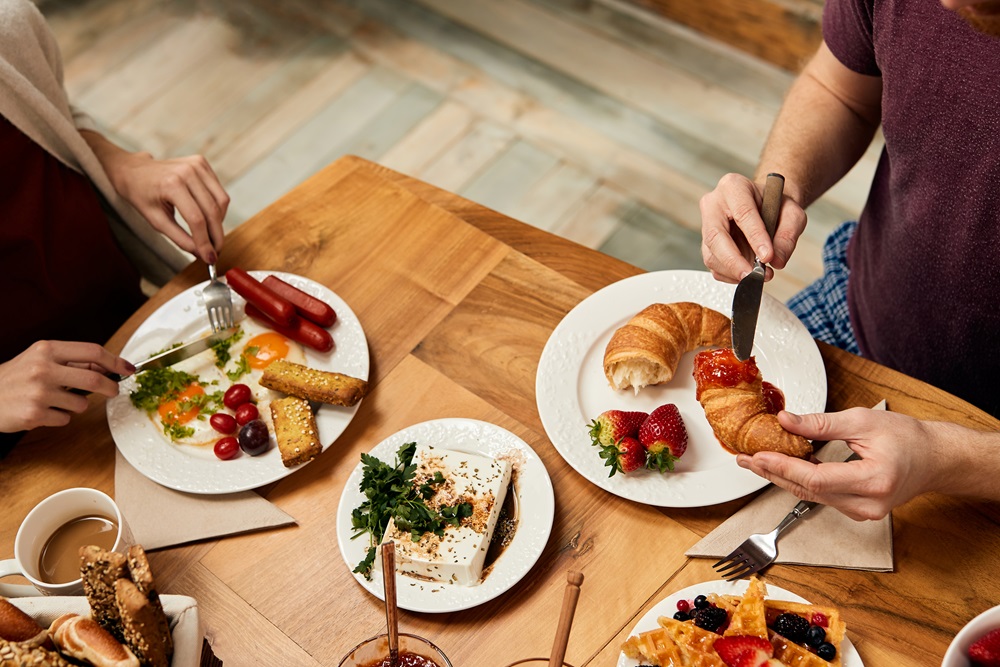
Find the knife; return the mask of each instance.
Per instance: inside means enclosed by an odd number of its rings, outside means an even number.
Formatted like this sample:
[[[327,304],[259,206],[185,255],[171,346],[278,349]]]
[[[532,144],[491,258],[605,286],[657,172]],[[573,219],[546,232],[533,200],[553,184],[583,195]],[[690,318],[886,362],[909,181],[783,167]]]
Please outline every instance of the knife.
[[[134,375],[146,370],[164,368],[189,358],[208,349],[213,345],[230,337],[240,330],[238,326],[218,331],[198,340],[169,349],[134,365],[136,369]],[[123,375],[119,380],[124,379]]]
[[[754,269],[738,283],[733,300],[733,312],[731,322],[731,329],[733,352],[740,361],[746,361],[751,355],[765,277],[766,266],[755,256]],[[784,177],[776,173],[767,174],[764,190],[761,215],[769,236],[773,239],[781,206]]]

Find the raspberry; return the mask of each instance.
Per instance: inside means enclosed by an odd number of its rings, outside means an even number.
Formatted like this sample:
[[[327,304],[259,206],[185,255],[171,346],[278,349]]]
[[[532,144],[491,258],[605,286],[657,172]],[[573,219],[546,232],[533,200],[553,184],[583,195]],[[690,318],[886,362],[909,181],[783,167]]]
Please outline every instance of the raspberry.
[[[828,625],[828,620],[826,616],[821,613],[817,612],[812,615],[811,624],[826,628]]]

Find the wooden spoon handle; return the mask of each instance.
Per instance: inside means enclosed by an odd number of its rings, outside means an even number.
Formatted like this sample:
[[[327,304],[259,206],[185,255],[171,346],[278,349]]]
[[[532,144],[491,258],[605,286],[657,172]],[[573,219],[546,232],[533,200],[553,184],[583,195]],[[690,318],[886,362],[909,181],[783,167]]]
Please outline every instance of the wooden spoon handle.
[[[383,569],[384,592],[386,613],[387,630],[389,642],[390,664],[395,665],[398,657],[398,611],[396,594],[395,551],[394,542],[390,541],[383,544],[381,548],[381,554]]]
[[[570,632],[584,574],[571,570],[567,575],[567,585],[564,592],[563,603],[553,647],[549,661],[549,667],[562,667],[567,647]]]

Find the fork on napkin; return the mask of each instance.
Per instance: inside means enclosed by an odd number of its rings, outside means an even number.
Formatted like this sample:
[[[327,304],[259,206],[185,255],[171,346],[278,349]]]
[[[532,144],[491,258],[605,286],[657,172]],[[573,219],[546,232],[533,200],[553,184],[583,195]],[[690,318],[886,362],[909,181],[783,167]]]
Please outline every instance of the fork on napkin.
[[[880,520],[857,522],[830,507],[819,505],[782,535],[778,556],[775,563],[807,565],[886,572],[894,571],[891,514]],[[789,492],[777,486],[773,486],[745,506],[685,552],[687,556],[719,559],[729,554],[751,534],[769,532],[800,500]],[[824,445],[815,457],[821,461],[844,461],[852,452],[845,442],[837,440]],[[885,410],[885,400],[872,408]]]

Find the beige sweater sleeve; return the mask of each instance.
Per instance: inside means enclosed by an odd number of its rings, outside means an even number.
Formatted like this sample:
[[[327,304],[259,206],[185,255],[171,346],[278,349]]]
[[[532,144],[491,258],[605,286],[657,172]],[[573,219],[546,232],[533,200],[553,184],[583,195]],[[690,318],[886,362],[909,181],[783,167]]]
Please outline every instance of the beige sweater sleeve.
[[[143,217],[115,191],[96,156],[79,133],[80,128],[99,131],[92,119],[80,110],[70,106],[63,83],[63,68],[58,46],[43,16],[31,0],[0,0],[0,114],[61,162],[87,176],[104,200],[112,229],[123,248],[144,276],[156,284],[161,284],[191,261],[191,257],[153,229]]]

